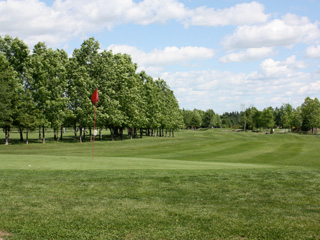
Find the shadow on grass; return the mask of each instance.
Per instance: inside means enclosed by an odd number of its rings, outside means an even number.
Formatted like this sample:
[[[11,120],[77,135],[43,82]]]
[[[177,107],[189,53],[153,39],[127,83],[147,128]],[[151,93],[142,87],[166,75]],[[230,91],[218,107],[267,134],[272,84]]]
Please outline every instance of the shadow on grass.
[[[64,136],[63,138],[58,140],[58,141],[53,138],[55,137],[46,137],[45,142],[48,143],[58,143],[56,142],[65,143],[75,143],[80,141],[78,136],[76,139],[74,136]],[[11,138],[9,142],[9,145],[22,145],[26,144],[26,139],[22,140],[24,141],[19,141],[21,140],[17,138]],[[95,139],[96,142],[102,142],[100,141],[107,142],[112,142],[111,135],[103,135],[102,138],[96,136]],[[122,140],[120,136],[114,138],[113,142],[114,141],[122,141],[129,140],[132,138],[128,135],[124,135]],[[29,139],[29,144],[42,144],[42,140],[36,139],[32,138],[34,139]],[[92,142],[92,140],[90,140],[90,136],[86,136],[82,141],[83,142]],[[0,144],[5,144],[5,139],[3,138],[1,139],[0,140]],[[139,135],[136,137],[132,139],[140,139]],[[143,136],[146,137],[148,136]]]

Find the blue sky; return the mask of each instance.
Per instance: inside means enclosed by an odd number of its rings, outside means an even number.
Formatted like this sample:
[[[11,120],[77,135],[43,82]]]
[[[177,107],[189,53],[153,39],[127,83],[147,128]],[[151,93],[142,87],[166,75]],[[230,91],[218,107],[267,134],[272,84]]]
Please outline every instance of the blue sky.
[[[101,49],[130,54],[139,67],[138,71],[144,70],[155,79],[160,78],[164,79],[174,91],[181,108],[190,109],[196,108],[205,110],[210,108],[219,113],[241,110],[241,105],[254,106],[261,110],[266,107],[279,107],[286,102],[298,107],[306,97],[320,97],[320,21],[319,16],[320,0],[260,0],[254,1],[232,0],[142,0],[138,1],[128,0],[52,0],[48,1],[32,0],[0,0],[0,36],[8,35],[22,39],[32,48],[38,41],[44,41],[49,47],[65,49],[70,55],[75,48],[79,48],[84,39],[93,37],[100,42]]]

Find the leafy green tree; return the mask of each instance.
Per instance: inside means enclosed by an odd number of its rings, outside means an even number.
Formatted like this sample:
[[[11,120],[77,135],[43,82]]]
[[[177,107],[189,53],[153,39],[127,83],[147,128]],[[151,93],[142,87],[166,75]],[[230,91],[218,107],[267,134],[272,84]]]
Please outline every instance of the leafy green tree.
[[[208,109],[204,114],[204,116],[202,120],[203,126],[207,128],[211,128],[215,125],[213,124],[214,122],[215,113],[212,109]]]
[[[28,88],[32,95],[37,108],[42,114],[40,117],[40,122],[43,129],[43,143],[45,143],[45,126],[51,126],[54,130],[54,136],[55,140],[58,140],[58,130],[62,125],[67,112],[66,110],[68,99],[66,96],[67,82],[67,73],[66,66],[68,62],[68,57],[66,52],[62,50],[57,50],[47,49],[46,44],[40,42],[35,45],[31,59],[31,67],[28,73]]]
[[[263,109],[263,110],[260,116],[261,122],[261,126],[264,128],[271,128],[270,133],[273,133],[273,128],[275,124],[274,119],[273,108],[271,107],[270,107]]]
[[[144,91],[143,97],[143,101],[145,104],[145,114],[146,118],[145,125],[147,129],[147,135],[153,135],[153,130],[159,127],[160,127],[161,115],[161,103],[162,99],[160,97],[161,90],[154,80],[143,71],[140,73],[140,77],[143,83],[143,93]]]
[[[299,131],[300,130],[302,126],[302,123],[303,119],[302,121],[301,107],[297,107],[294,111],[293,109],[292,118],[292,126],[295,131]]]
[[[316,98],[312,99],[309,97],[307,97],[304,102],[301,106],[302,126],[302,130],[307,131],[308,131],[311,129],[312,129],[312,133],[314,133],[314,128],[319,127],[320,125],[320,103],[318,99]]]
[[[191,121],[191,126],[194,128],[199,128],[201,126],[202,122],[201,112],[199,110],[195,109],[194,108],[193,113],[194,113]]]
[[[78,127],[80,130],[80,141],[81,143],[84,137],[83,129],[89,127],[90,133],[94,123],[93,115],[95,110],[94,106],[91,102],[90,98],[98,84],[94,78],[95,74],[95,65],[94,63],[95,59],[98,55],[98,51],[100,47],[99,43],[93,38],[84,41],[82,44],[80,49],[75,49],[72,56],[69,60],[68,71],[68,86],[67,95],[70,101],[68,105],[70,111],[72,111],[72,115],[68,118],[73,117],[75,132]]]
[[[210,125],[212,125],[214,127],[220,128],[222,127],[222,123],[220,115],[217,113],[216,113],[211,120]]]
[[[14,107],[12,103],[13,103],[13,99],[15,96],[16,74],[16,73],[10,65],[9,63],[2,53],[0,53],[0,100],[1,98],[0,105],[0,128],[1,126],[4,130],[5,134],[5,139],[6,139],[5,143],[8,144],[10,126],[12,126],[13,121]]]
[[[293,109],[291,105],[287,103],[282,105],[279,111],[280,113],[280,122],[282,127],[286,128],[290,128],[292,127],[293,113]]]
[[[183,125],[182,122],[182,115],[177,101],[174,95],[172,89],[171,91],[169,87],[164,80],[160,80],[156,81],[157,86],[161,89],[160,96],[161,94],[160,100],[161,98],[161,115],[162,119],[160,121],[160,136],[164,136],[164,129],[166,129],[166,137],[167,135],[167,130],[169,130],[170,136],[174,136],[174,130],[181,127]]]
[[[24,90],[26,82],[26,72],[28,68],[29,64],[29,58],[30,60],[29,51],[30,53],[28,46],[21,40],[17,38],[14,39],[9,36],[5,36],[3,39],[0,35],[0,51],[6,58],[10,65],[16,73],[16,80],[13,87],[14,91],[14,94],[12,99],[13,113],[12,117],[14,122],[14,125],[19,126],[20,134],[20,140],[23,141],[23,129],[20,127],[21,125],[18,120],[18,115],[22,113],[20,111],[22,105],[23,107],[24,95],[25,95]]]
[[[183,113],[182,111],[185,127],[187,128],[191,128],[192,126],[192,121],[194,114],[194,112],[190,110],[184,110],[183,108]]]
[[[17,126],[21,129],[25,129],[26,131],[26,144],[30,143],[29,142],[29,130],[34,130],[38,125],[39,127],[39,119],[38,117],[40,114],[39,108],[38,110],[35,103],[34,103],[32,98],[30,94],[27,94],[26,91],[23,95],[23,101],[18,107],[18,113],[16,116]]]
[[[253,129],[260,129],[261,132],[261,127],[263,126],[262,123],[261,116],[262,112],[256,109],[254,111],[253,109],[252,116],[252,121]]]
[[[258,121],[259,123],[259,116],[255,116],[258,111],[255,107],[250,107],[245,110],[246,124],[246,128],[252,130],[253,130],[254,127],[257,127],[258,123],[254,121]]]

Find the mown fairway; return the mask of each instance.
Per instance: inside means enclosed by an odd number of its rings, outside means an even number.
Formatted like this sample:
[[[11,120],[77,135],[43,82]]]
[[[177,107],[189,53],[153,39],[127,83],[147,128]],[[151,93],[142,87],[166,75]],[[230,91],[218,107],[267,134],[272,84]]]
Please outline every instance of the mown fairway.
[[[28,145],[18,144],[0,147],[0,238],[19,239],[320,239],[320,137],[292,134],[279,134],[269,135],[253,133],[239,133],[223,130],[209,130],[205,131],[183,131],[176,133],[176,138],[147,138],[113,142],[107,141],[103,142],[95,141],[95,159],[91,159],[92,143],[86,142],[81,144],[70,141],[57,143],[51,142],[46,144],[34,143]]]

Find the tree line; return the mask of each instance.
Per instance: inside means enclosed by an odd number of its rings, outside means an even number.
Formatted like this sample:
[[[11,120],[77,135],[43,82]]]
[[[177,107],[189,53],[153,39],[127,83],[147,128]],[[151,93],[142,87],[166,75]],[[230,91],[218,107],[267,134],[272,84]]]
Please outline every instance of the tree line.
[[[196,109],[192,110],[182,110],[184,122],[186,128],[210,128],[214,127],[235,128],[247,130],[260,131],[268,128],[272,134],[274,128],[290,129],[296,132],[306,132],[310,131],[315,134],[318,127],[320,127],[320,103],[318,99],[307,97],[301,105],[294,109],[291,104],[287,103],[275,108],[268,107],[260,111],[256,108],[252,106],[240,112],[226,112],[221,115],[217,114],[211,109],[204,111]]]
[[[29,130],[39,129],[39,137],[44,144],[46,128],[53,128],[55,140],[62,139],[63,127],[70,127],[74,128],[75,137],[81,142],[85,134],[84,129],[90,132],[90,138],[92,137],[93,119],[95,107],[91,102],[90,98],[95,89],[98,88],[99,94],[99,101],[97,105],[97,119],[96,126],[99,130],[100,138],[102,129],[110,129],[112,141],[116,135],[123,138],[123,130],[127,128],[131,137],[145,134],[151,136],[173,136],[175,130],[182,127],[183,123],[182,113],[173,92],[163,79],[155,80],[143,71],[137,73],[137,64],[133,63],[130,56],[126,54],[113,54],[112,51],[101,50],[99,42],[92,38],[85,40],[79,49],[75,49],[71,57],[63,50],[47,48],[45,42],[40,42],[34,46],[32,53],[22,40],[8,36],[0,37],[0,126],[4,131],[7,144],[10,136],[10,130],[14,127],[18,128],[20,133],[20,141],[24,139],[24,132],[27,143]]]

